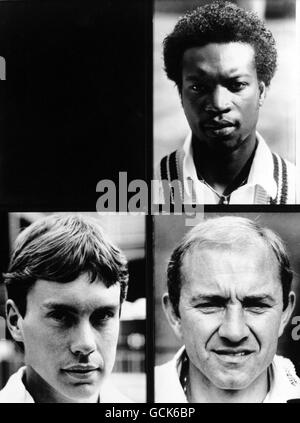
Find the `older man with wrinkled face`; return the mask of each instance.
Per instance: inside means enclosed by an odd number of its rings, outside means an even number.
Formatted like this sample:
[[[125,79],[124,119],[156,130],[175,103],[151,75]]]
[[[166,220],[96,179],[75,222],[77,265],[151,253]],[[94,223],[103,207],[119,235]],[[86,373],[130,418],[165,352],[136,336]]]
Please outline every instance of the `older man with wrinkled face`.
[[[157,401],[162,402],[168,400],[162,395],[163,389],[158,386],[164,379],[176,387],[175,394],[177,400],[192,402],[285,402],[290,399],[300,398],[300,382],[295,373],[291,362],[285,358],[276,356],[278,339],[282,334],[294,308],[295,294],[290,290],[291,276],[286,254],[280,239],[268,230],[261,229],[252,222],[245,219],[227,217],[211,220],[201,224],[188,234],[173,254],[169,265],[168,276],[168,293],[163,296],[164,308],[170,324],[178,338],[184,346],[172,361],[157,369]]]

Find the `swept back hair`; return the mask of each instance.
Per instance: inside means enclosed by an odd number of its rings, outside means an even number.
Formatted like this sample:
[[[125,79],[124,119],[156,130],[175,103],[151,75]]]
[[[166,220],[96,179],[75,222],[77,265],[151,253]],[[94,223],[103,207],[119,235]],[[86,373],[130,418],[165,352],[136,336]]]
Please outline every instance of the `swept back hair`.
[[[215,249],[236,249],[252,247],[257,249],[261,244],[270,252],[274,255],[278,265],[278,276],[282,286],[283,296],[283,309],[287,308],[293,275],[286,248],[281,238],[270,229],[262,227],[256,222],[246,218],[231,216],[225,216],[208,219],[198,224],[186,234],[174,250],[169,261],[167,272],[167,282],[169,297],[175,313],[179,316],[179,304],[181,288],[183,283],[182,267],[184,258],[189,252],[198,251],[210,248]]]

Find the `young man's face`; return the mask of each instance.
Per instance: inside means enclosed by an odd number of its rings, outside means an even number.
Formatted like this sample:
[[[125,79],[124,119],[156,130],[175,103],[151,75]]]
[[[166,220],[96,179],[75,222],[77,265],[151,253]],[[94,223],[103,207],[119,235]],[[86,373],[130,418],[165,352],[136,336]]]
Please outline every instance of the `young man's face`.
[[[115,284],[108,288],[99,279],[91,283],[87,274],[83,274],[72,282],[63,284],[41,280],[37,281],[27,296],[27,308],[25,316],[20,322],[25,350],[25,364],[30,367],[60,395],[75,401],[87,401],[92,398],[96,400],[103,380],[111,371],[114,364],[116,351],[119,327],[120,293],[120,284]]]
[[[256,384],[267,383],[267,369],[276,353],[278,338],[281,334],[291,311],[290,306],[283,312],[282,289],[278,274],[278,265],[275,258],[260,245],[251,247],[233,250],[215,249],[198,250],[187,253],[182,266],[183,283],[179,303],[179,328],[177,332],[185,346],[190,359],[192,375],[207,388],[215,390],[232,390],[255,389]]]
[[[195,138],[200,142],[206,144],[209,149],[218,152],[230,152],[236,150],[252,133],[252,140],[255,131],[258,118],[259,104],[263,100],[265,88],[263,83],[258,82],[255,64],[254,49],[250,44],[231,42],[229,43],[210,43],[202,47],[193,47],[186,50],[183,55],[182,74],[182,89],[181,93],[183,107],[190,127]]]

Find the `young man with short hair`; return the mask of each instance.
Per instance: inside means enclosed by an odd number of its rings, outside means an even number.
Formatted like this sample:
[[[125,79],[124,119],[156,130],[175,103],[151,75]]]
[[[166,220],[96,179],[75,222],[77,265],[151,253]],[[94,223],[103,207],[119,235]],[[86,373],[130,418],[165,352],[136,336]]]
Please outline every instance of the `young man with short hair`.
[[[163,184],[161,202],[178,201],[180,195],[182,203],[217,204],[294,204],[296,194],[294,165],[271,151],[261,135],[256,130],[259,112],[277,65],[277,53],[273,36],[256,14],[244,10],[229,2],[219,1],[209,3],[196,9],[182,17],[177,23],[174,29],[164,40],[164,59],[166,74],[177,86],[185,114],[191,131],[182,147],[162,159],[159,168],[159,179],[167,182]]]
[[[112,245],[102,232],[97,222],[92,219],[78,215],[54,215],[38,220],[18,235],[8,271],[4,276],[8,295],[6,307],[7,315],[7,325],[12,337],[23,349],[25,366],[12,376],[0,394],[0,402],[36,403],[89,402],[128,402],[129,400],[114,388],[107,380],[114,365],[119,329],[121,305],[126,296],[128,276],[126,259],[118,248]]]

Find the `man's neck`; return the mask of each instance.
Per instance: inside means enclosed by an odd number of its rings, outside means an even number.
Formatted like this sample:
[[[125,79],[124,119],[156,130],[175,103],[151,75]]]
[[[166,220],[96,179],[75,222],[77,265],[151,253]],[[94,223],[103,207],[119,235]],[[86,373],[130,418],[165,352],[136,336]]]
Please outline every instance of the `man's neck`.
[[[23,382],[26,388],[36,403],[74,403],[85,402],[94,403],[98,401],[98,395],[87,400],[77,401],[78,400],[73,400],[61,394],[47,383],[31,366],[27,366],[26,369]]]
[[[187,391],[187,397],[189,402],[204,403],[259,403],[263,402],[268,392],[268,370],[266,370],[253,381],[247,388],[243,389],[227,390],[218,388],[214,385],[197,369],[190,364]]]
[[[256,135],[254,131],[237,149],[230,151],[217,151],[209,149],[206,144],[203,144],[193,137],[192,141],[193,151],[193,157],[197,173],[199,179],[203,178],[206,182],[218,192],[222,195],[232,185],[234,190],[243,182],[239,180],[239,176],[250,161],[252,162],[256,145]],[[235,186],[235,181],[237,181],[237,186]],[[249,170],[246,176],[248,176]]]

